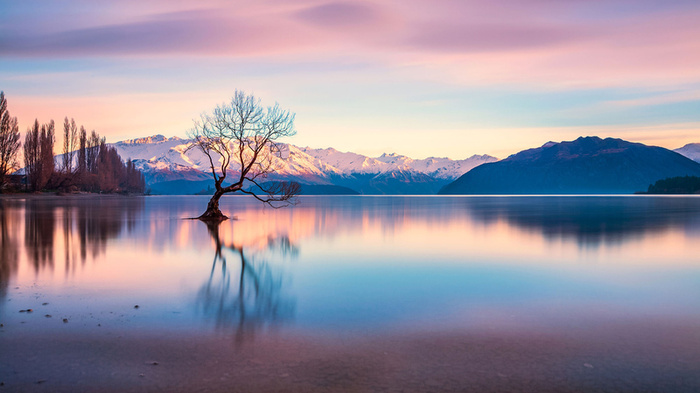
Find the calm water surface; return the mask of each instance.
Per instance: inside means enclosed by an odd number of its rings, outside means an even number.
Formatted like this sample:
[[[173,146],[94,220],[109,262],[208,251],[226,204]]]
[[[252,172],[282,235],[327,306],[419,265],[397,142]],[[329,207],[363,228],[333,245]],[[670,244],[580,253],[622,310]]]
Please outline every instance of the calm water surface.
[[[336,335],[418,331],[538,331],[640,320],[673,320],[697,325],[700,318],[700,197],[300,197],[298,206],[274,210],[246,197],[223,197],[222,210],[238,217],[213,227],[187,218],[198,215],[206,205],[207,197],[77,198],[0,199],[0,307],[1,339],[10,339],[12,330],[41,333],[60,330],[167,331],[234,336],[241,341],[265,332]]]

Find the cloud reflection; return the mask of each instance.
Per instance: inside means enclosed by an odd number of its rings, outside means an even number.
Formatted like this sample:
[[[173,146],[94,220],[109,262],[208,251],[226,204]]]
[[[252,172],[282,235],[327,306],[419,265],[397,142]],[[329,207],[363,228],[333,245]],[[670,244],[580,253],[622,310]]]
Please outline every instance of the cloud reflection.
[[[29,288],[39,283],[44,294],[60,294],[61,303],[78,315],[120,310],[131,319],[123,320],[115,314],[102,322],[127,323],[134,328],[213,330],[242,343],[293,321],[295,326],[324,325],[347,328],[349,324],[407,318],[416,311],[440,319],[456,295],[464,305],[479,308],[481,302],[512,302],[559,299],[562,295],[592,301],[602,296],[599,289],[614,282],[611,300],[627,299],[630,287],[655,282],[657,271],[670,273],[666,278],[696,269],[700,241],[700,198],[686,197],[422,197],[301,197],[298,206],[278,210],[267,208],[251,198],[234,196],[222,198],[221,209],[239,218],[213,227],[185,218],[194,216],[206,203],[207,197],[176,197],[3,200],[0,211],[0,294],[29,302],[41,302]],[[654,283],[641,294],[645,300],[659,295]],[[673,284],[692,286],[692,275]],[[64,256],[67,269],[53,269]]]
[[[602,250],[612,245],[629,261],[643,260],[651,254],[664,256],[667,263],[688,263],[686,255],[696,249],[700,231],[700,198],[639,197],[301,197],[299,206],[272,211],[242,196],[222,199],[222,208],[240,218],[206,230],[203,223],[182,218],[194,216],[207,201],[204,197],[90,198],[4,200],[0,206],[0,286],[3,292],[16,277],[23,282],[32,282],[39,275],[54,276],[54,264],[63,260],[65,274],[79,278],[85,261],[93,261],[99,275],[93,278],[117,285],[119,280],[150,285],[145,276],[133,277],[133,268],[143,272],[159,269],[165,254],[170,265],[175,257],[194,274],[202,274],[205,282],[197,291],[197,307],[219,326],[245,333],[246,329],[256,330],[274,320],[283,320],[294,313],[293,302],[285,297],[286,265],[279,262],[298,257],[301,248],[305,251],[302,261],[318,263],[329,258],[348,258],[369,263],[388,260],[416,261],[428,258],[463,262],[488,260],[514,262],[530,259],[541,261],[576,260],[581,251]],[[200,257],[202,249],[210,251],[204,271],[199,263],[191,264],[191,254]],[[134,253],[150,263],[132,267],[124,258],[132,258]]]

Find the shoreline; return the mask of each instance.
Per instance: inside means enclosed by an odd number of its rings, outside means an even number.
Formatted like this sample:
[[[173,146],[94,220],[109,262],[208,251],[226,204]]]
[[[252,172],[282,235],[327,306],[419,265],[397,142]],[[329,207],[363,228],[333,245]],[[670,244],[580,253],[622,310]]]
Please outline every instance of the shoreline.
[[[535,392],[622,392],[655,391],[694,392],[700,388],[700,355],[698,325],[681,323],[636,321],[592,329],[563,329],[547,332],[410,332],[374,335],[316,335],[260,333],[253,338],[218,335],[145,332],[66,332],[47,336],[21,332],[0,331],[0,383],[0,392],[48,391],[139,392],[156,391],[179,392],[264,392],[287,391],[321,392],[392,391],[414,392],[437,391],[484,392],[530,391]]]
[[[74,198],[74,199],[95,197],[106,198],[119,198],[142,197],[150,196],[152,195],[140,194],[111,194],[88,193],[85,192],[77,193],[41,192],[36,192],[32,193],[0,193],[0,199],[51,199]]]

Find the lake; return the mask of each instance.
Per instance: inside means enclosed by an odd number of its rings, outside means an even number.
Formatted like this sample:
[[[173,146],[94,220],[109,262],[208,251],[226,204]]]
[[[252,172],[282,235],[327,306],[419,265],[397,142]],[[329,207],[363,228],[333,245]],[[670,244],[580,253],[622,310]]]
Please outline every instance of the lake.
[[[220,209],[236,218],[214,226],[190,219],[205,209],[207,196],[108,197],[11,197],[0,201],[0,391],[69,391],[76,387],[94,391],[209,390],[374,391],[378,390],[435,391],[532,391],[700,391],[700,198],[691,196],[520,196],[516,197],[358,196],[302,196],[292,208],[272,209],[246,196],[223,197]]]

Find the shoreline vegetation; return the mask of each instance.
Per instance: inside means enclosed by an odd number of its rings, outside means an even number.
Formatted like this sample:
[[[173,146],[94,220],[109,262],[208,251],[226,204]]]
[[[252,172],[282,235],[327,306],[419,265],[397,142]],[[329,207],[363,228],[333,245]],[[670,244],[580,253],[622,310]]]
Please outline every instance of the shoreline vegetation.
[[[0,199],[40,199],[63,198],[115,198],[142,197],[151,196],[151,194],[141,193],[105,193],[83,192],[71,192],[49,191],[43,191],[41,192],[20,192],[0,193]]]
[[[53,119],[43,125],[36,119],[26,132],[22,143],[17,118],[10,115],[4,93],[0,90],[0,195],[15,194],[25,196],[33,192],[49,192],[56,196],[72,195],[83,192],[93,195],[120,194],[151,195],[143,174],[129,157],[125,163],[114,147],[107,145],[106,140],[93,129],[89,134],[83,126],[78,126],[74,119],[65,118],[63,124],[63,154],[54,155],[56,126]],[[335,185],[301,185],[295,182],[277,181],[259,181],[275,170],[266,155],[282,156],[276,141],[278,137],[294,135],[294,114],[276,107],[264,111],[256,97],[237,91],[229,106],[219,107],[210,115],[204,115],[195,125],[194,144],[189,148],[197,148],[210,158],[214,186],[189,195],[211,195],[206,212],[200,218],[220,221],[226,218],[218,208],[218,199],[226,193],[242,193],[251,195],[263,203],[286,205],[297,195],[361,194],[352,189]],[[531,175],[541,175],[542,170],[529,161],[532,151],[559,148],[565,145],[585,145],[580,149],[597,154],[601,146],[613,144],[639,149],[641,145],[611,138],[581,137],[576,140],[521,152],[512,157],[527,155],[524,159],[527,165],[521,165],[518,172],[529,171]],[[444,191],[467,178],[506,162],[506,160],[477,166],[440,190],[438,194],[472,195],[479,194],[510,195],[545,195],[551,193],[533,191],[532,187],[516,192],[512,185],[520,180],[505,181],[502,188],[486,192],[478,186],[476,191],[464,192],[474,187]],[[658,180],[645,191],[614,193],[619,194],[700,194],[700,176],[683,176]],[[249,146],[242,154],[227,153],[218,168],[211,155],[230,151],[226,148],[234,140],[240,146]],[[236,156],[240,158],[239,166],[246,169],[229,184],[225,183],[227,171]],[[239,131],[223,138],[215,125],[223,121],[232,121],[228,128]],[[243,119],[225,117],[226,113],[237,113],[242,110],[250,115]],[[574,175],[573,189],[585,190],[584,181]],[[605,181],[598,179],[593,185],[600,187]],[[253,147],[242,140],[257,141]],[[252,183],[253,187],[243,188],[244,182]],[[584,196],[590,192],[573,192]],[[518,180],[522,178],[522,173],[517,173]],[[20,165],[20,154],[24,165]],[[626,176],[617,175],[618,180]],[[249,123],[257,126],[250,128]]]
[[[22,144],[17,118],[11,116],[4,93],[0,90],[0,193],[55,191],[68,194],[75,192],[112,193],[142,193],[146,191],[145,177],[130,159],[124,162],[114,147],[107,145],[106,139],[93,130],[89,134],[83,126],[78,127],[74,119],[65,118],[63,125],[63,154],[55,155],[54,149],[56,129],[54,119],[41,125],[37,118],[26,132]],[[24,165],[20,163],[20,152]]]
[[[638,194],[665,195],[700,195],[700,177],[694,176],[680,176],[657,180],[654,184],[650,185],[647,191],[642,191],[635,193]]]

